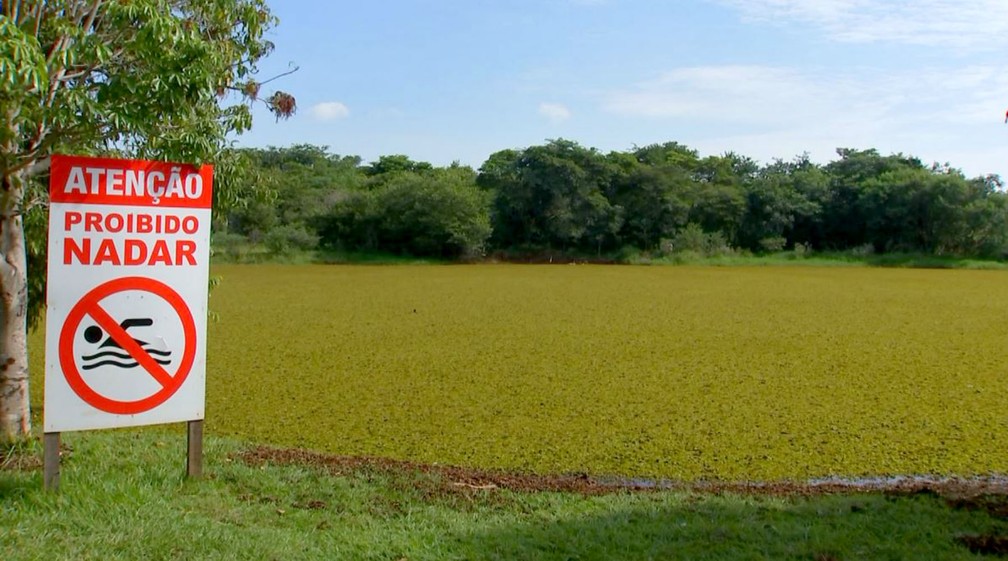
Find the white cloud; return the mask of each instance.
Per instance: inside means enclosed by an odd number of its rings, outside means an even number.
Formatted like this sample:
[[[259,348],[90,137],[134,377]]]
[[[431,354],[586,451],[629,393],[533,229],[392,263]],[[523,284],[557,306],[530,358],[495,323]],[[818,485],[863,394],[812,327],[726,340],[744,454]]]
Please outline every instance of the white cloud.
[[[791,69],[763,66],[729,65],[680,68],[661,75],[658,79],[639,84],[635,87],[612,94],[605,103],[605,109],[618,114],[646,117],[700,119],[706,121],[726,121],[734,123],[767,123],[778,122],[782,119],[797,121],[810,117],[801,107],[808,106],[828,92],[814,81]]]
[[[349,116],[350,112],[347,106],[340,102],[336,101],[329,101],[316,104],[310,108],[309,113],[318,120],[327,121],[345,118]]]
[[[538,110],[539,114],[555,124],[565,121],[571,118],[572,114],[570,110],[565,105],[557,103],[550,103],[544,102],[539,105]]]
[[[1002,93],[1008,90],[1008,68],[999,65],[893,73],[874,69],[820,69],[810,70],[772,66],[729,65],[680,68],[666,73],[655,79],[610,93],[603,101],[603,110],[639,122],[663,123],[660,127],[700,131],[690,143],[700,149],[732,150],[765,160],[777,157],[787,158],[808,150],[818,160],[830,160],[836,147],[877,148],[882,152],[903,151],[928,160],[948,161],[972,174],[1007,172],[1000,160],[966,156],[971,152],[982,154],[1008,149],[1008,127],[1002,123],[1006,101]]]
[[[712,0],[736,8],[750,19],[778,23],[798,23],[817,27],[833,40],[858,43],[889,42],[918,45],[943,46],[960,49],[999,49],[1008,43],[1008,3],[1003,0],[974,0],[967,2],[960,0]]]
[[[727,65],[680,68],[663,74],[659,78],[611,93],[604,99],[603,108],[610,112],[635,117],[683,119],[749,125],[782,127],[809,123],[864,121],[878,124],[880,120],[898,118],[910,121],[936,119],[961,123],[982,123],[998,117],[1004,101],[1001,94],[1008,89],[1008,68],[977,66],[956,69],[898,73],[869,69],[840,70],[836,69],[809,70],[785,67],[750,65]]]

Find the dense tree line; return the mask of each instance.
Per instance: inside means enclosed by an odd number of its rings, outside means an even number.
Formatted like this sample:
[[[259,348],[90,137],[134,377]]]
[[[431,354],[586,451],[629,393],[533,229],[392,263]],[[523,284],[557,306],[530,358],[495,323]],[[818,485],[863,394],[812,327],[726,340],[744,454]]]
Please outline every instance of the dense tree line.
[[[302,145],[287,148],[243,149],[242,154],[273,197],[255,201],[218,220],[216,246],[237,255],[258,246],[275,253],[314,249],[392,253],[445,258],[475,257],[487,254],[612,256],[635,251],[658,255],[687,251],[707,254],[734,251],[762,252],[823,250],[868,253],[903,252],[995,258],[1008,256],[1008,199],[997,176],[969,178],[947,165],[927,165],[916,158],[899,154],[884,156],[873,150],[840,149],[836,160],[821,166],[803,156],[790,161],[779,160],[763,165],[735,153],[704,157],[675,141],[606,154],[564,139],[522,149],[494,152],[477,171],[459,164],[439,168],[401,155],[384,156],[367,165],[358,158],[330,154],[325,147]]]

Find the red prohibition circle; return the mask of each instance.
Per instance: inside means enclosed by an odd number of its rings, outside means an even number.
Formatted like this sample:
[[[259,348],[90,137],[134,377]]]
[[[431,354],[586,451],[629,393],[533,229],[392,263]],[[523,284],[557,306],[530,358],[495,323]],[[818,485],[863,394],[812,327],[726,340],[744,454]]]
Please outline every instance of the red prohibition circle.
[[[192,314],[182,297],[173,289],[165,283],[145,277],[125,277],[112,280],[99,285],[84,295],[70,311],[65,321],[59,337],[59,358],[63,373],[71,389],[83,400],[96,408],[109,413],[120,414],[136,414],[148,411],[162,404],[176,393],[190,373],[195,359],[196,339],[196,329]],[[117,400],[101,395],[86,383],[77,366],[73,352],[75,335],[85,316],[90,316],[149,374],[163,387],[150,396],[132,401]],[[174,374],[168,373],[145,352],[100,306],[101,301],[111,295],[130,290],[152,293],[168,302],[181,320],[185,344],[180,365]]]

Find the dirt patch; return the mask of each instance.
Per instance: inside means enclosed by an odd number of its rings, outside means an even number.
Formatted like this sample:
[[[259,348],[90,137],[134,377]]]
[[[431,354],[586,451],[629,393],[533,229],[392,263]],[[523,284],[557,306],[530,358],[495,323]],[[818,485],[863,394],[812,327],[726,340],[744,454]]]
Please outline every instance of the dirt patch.
[[[955,509],[978,510],[988,513],[991,517],[1003,520],[1008,519],[1008,495],[981,494],[974,496],[965,496],[947,499],[948,506]],[[1001,534],[982,534],[978,535],[962,535],[955,538],[958,544],[965,547],[976,554],[1003,556],[1008,556],[1008,536]]]
[[[738,482],[701,481],[697,482],[600,477],[581,473],[555,475],[480,469],[434,464],[427,464],[373,457],[330,455],[307,450],[258,446],[237,454],[239,459],[250,465],[301,465],[317,467],[336,475],[360,473],[376,473],[415,478],[414,483],[425,491],[441,494],[482,492],[500,489],[523,492],[558,492],[594,495],[672,490],[711,494],[724,493],[767,496],[811,496],[851,493],[878,493],[898,495],[928,494],[947,498],[953,507],[953,501],[960,501],[959,508],[967,508],[967,502],[982,497],[1003,497],[1001,504],[1008,513],[1008,478],[942,478],[904,477],[861,479],[839,479],[808,481]]]
[[[947,504],[953,509],[980,510],[987,512],[992,517],[1003,519],[1008,519],[1008,495],[1000,494],[982,494],[973,496],[961,496],[948,499]]]
[[[562,492],[595,495],[634,490],[649,490],[642,487],[627,486],[601,482],[583,474],[547,476],[524,473],[473,469],[454,466],[426,464],[372,457],[328,455],[301,449],[283,449],[258,446],[238,454],[239,459],[252,466],[273,465],[299,465],[320,468],[335,475],[345,475],[357,473],[373,473],[408,477],[420,475],[425,477],[413,482],[422,491],[443,494],[462,494],[500,489],[527,492]]]
[[[994,535],[968,535],[956,537],[956,542],[965,547],[975,554],[1008,556],[1008,536]]]
[[[6,450],[0,449],[0,471],[31,471],[43,469],[43,460],[41,454],[36,451],[28,448],[16,447]]]

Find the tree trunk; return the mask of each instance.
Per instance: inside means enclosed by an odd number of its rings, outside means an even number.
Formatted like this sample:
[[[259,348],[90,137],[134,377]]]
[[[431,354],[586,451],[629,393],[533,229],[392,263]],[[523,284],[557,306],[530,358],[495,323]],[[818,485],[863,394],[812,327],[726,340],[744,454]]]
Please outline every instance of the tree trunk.
[[[30,435],[29,387],[27,343],[27,276],[26,250],[21,210],[24,194],[24,179],[16,174],[3,177],[0,193],[0,444],[9,443],[24,439]]]

